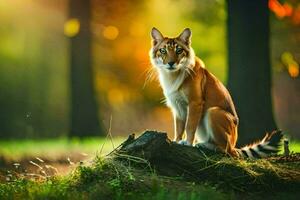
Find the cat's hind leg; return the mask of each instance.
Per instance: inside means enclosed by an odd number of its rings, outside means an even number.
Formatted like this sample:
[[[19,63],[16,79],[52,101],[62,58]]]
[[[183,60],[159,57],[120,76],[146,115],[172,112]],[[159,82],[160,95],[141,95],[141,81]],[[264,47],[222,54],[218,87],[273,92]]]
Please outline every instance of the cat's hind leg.
[[[205,130],[206,134],[209,138],[207,143],[212,144],[220,150],[225,153],[227,153],[231,155],[232,156],[238,156],[238,154],[235,149],[236,142],[237,138],[237,129],[236,120],[234,116],[228,112],[218,107],[210,107],[206,112],[203,119],[203,123]]]

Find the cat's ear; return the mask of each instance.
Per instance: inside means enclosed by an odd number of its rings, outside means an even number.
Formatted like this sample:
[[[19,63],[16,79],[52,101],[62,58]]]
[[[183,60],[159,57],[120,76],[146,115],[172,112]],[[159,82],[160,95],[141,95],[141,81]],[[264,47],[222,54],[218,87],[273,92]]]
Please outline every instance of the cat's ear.
[[[183,41],[186,45],[190,45],[191,43],[191,39],[192,33],[190,29],[191,28],[185,28],[182,32],[178,37],[179,39]]]
[[[164,37],[163,36],[159,30],[157,28],[153,27],[151,31],[151,36],[153,40],[153,45],[155,45],[159,42],[163,40]]]

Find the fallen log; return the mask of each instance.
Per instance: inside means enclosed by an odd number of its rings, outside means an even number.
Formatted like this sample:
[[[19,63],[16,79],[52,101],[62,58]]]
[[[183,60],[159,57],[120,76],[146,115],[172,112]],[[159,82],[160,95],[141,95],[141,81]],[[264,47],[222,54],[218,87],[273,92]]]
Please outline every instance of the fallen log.
[[[112,153],[113,158],[119,160],[127,162],[132,166],[139,167],[141,163],[135,164],[130,158],[138,158],[143,160],[150,165],[153,170],[159,175],[175,177],[181,177],[189,181],[210,183],[220,188],[224,189],[228,188],[243,192],[243,191],[282,190],[298,190],[300,187],[300,155],[295,153],[287,157],[281,156],[274,156],[269,158],[248,160],[232,158],[218,152],[214,152],[207,149],[181,145],[173,142],[168,138],[166,133],[154,131],[145,131],[142,135],[136,138],[132,135]]]

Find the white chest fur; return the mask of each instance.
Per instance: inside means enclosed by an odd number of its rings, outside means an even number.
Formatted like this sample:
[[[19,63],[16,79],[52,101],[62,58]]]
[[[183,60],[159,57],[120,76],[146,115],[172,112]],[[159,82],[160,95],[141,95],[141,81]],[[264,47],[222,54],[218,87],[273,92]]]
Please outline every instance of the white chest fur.
[[[182,91],[177,91],[179,92],[174,92],[166,96],[167,102],[167,104],[171,109],[174,114],[181,119],[185,119],[187,115],[188,103],[187,99],[185,95]]]
[[[171,108],[172,112],[177,116],[182,119],[186,118],[187,112],[188,101],[186,96],[183,91],[180,88],[186,77],[187,76],[185,71],[180,71],[182,72],[178,72],[178,74],[172,74],[161,72],[160,71],[159,77],[160,83],[162,87],[164,95],[166,98],[167,105]]]

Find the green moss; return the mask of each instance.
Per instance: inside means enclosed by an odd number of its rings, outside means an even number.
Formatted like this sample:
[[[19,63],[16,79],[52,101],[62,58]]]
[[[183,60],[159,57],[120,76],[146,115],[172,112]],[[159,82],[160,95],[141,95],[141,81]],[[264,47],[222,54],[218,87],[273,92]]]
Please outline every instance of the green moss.
[[[34,181],[26,179],[18,179],[12,182],[4,183],[0,183],[0,199],[100,199],[175,199],[200,199],[210,197],[210,199],[229,199],[230,196],[218,191],[214,187],[207,185],[198,185],[194,183],[185,181],[179,177],[175,178],[158,176],[150,169],[137,169],[127,166],[123,163],[109,158],[105,159],[97,157],[91,166],[78,166],[70,175],[63,177],[54,177],[47,179],[38,181]]]

